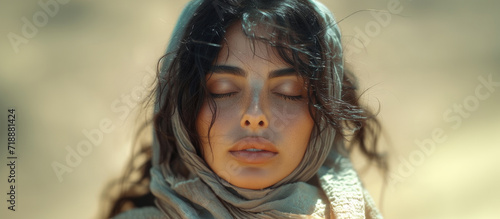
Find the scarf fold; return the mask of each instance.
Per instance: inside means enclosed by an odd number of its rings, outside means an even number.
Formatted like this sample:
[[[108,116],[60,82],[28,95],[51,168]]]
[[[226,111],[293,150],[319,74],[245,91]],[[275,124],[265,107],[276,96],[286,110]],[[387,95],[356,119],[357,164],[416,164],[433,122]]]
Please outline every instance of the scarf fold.
[[[367,218],[378,219],[382,218],[371,197],[362,185],[348,158],[340,155],[333,151],[328,156],[329,165],[322,166],[317,174],[320,184],[319,188],[305,182],[289,183],[273,189],[251,190],[244,188],[242,193],[236,192],[218,182],[204,182],[199,176],[184,180],[180,180],[173,177],[165,177],[159,168],[155,167],[151,169],[152,180],[151,185],[152,191],[157,199],[157,206],[169,218],[187,218],[191,219],[200,218],[315,218],[360,219]],[[322,191],[326,194],[327,200],[321,198]],[[328,211],[326,200],[333,209]]]
[[[154,137],[153,146],[153,166],[150,171],[151,177],[150,189],[156,198],[156,205],[167,218],[286,218],[382,218],[373,203],[368,193],[364,190],[358,177],[349,160],[332,149],[335,145],[343,143],[335,140],[335,130],[325,130],[316,141],[312,140],[299,166],[289,175],[271,187],[259,190],[244,189],[232,185],[213,172],[202,158],[198,156],[194,147],[190,142],[177,111],[170,122],[179,129],[174,131],[180,157],[185,163],[191,174],[188,178],[177,177],[166,164],[161,165],[159,161],[160,145]],[[341,59],[340,32],[330,11],[322,4],[314,0],[310,0],[327,25],[326,37],[329,47],[327,52]],[[174,30],[166,53],[171,53],[179,47],[182,35],[188,21],[192,16],[203,0],[193,0],[186,6]],[[340,95],[343,73],[342,64],[334,63],[339,61],[330,60],[327,64],[327,71],[335,71],[334,78],[328,79],[332,87],[329,91],[331,96],[339,99]],[[319,177],[319,186],[307,183],[313,177]],[[162,100],[158,100],[155,109],[156,113],[162,105]],[[165,62],[167,66],[172,62],[172,58],[168,58]]]

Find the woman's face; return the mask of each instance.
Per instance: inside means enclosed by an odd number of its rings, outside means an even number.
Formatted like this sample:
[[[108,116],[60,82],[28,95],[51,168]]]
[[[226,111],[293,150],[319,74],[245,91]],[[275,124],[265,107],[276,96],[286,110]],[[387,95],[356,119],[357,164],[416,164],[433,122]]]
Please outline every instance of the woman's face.
[[[280,59],[269,46],[262,42],[255,41],[253,45],[243,33],[240,25],[236,24],[228,28],[226,35],[227,40],[221,49],[211,71],[206,77],[208,90],[213,97],[217,106],[217,114],[213,125],[210,131],[210,145],[207,136],[213,113],[206,100],[202,106],[196,122],[197,133],[201,136],[203,157],[213,171],[219,176],[237,187],[251,189],[262,189],[273,185],[291,173],[301,161],[307,148],[313,125],[313,121],[308,110],[307,92],[304,87],[304,82],[291,66]]]

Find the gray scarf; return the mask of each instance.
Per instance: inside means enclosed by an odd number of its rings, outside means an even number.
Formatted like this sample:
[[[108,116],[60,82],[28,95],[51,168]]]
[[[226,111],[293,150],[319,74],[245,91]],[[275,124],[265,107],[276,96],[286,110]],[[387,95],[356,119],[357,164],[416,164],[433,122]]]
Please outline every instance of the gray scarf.
[[[258,190],[244,189],[232,185],[214,173],[196,152],[176,112],[171,121],[176,129],[175,136],[179,153],[182,159],[188,167],[191,173],[190,178],[182,178],[176,177],[167,165],[160,165],[159,158],[160,149],[157,140],[153,144],[153,166],[151,170],[152,177],[150,187],[156,199],[157,208],[168,218],[304,218],[382,218],[376,209],[372,200],[361,184],[348,158],[337,153],[332,149],[333,145],[342,144],[342,141],[334,141],[336,132],[332,129],[322,132],[321,138],[316,141],[311,141],[299,166],[288,176],[269,188]],[[201,4],[201,0],[192,0],[185,8],[174,30],[167,52],[169,53],[177,49],[188,20],[192,17],[197,7]],[[343,63],[336,63],[331,60],[327,66],[327,71],[335,71],[334,78],[329,79],[331,83],[330,95],[339,98],[340,96],[343,73]],[[326,39],[330,45],[330,54],[341,54],[340,47],[340,32],[336,24],[328,28]],[[314,0],[310,0],[314,5],[327,24],[335,24],[335,20],[329,10],[324,5]],[[315,186],[307,182],[313,177],[317,177],[319,184]],[[166,60],[167,67],[172,60]],[[154,110],[159,109],[158,104]]]

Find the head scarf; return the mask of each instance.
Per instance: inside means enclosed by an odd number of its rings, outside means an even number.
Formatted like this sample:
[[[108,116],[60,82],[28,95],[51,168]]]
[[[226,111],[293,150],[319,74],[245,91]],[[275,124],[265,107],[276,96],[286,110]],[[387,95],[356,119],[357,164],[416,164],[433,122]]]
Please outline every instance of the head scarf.
[[[150,188],[156,199],[156,204],[159,210],[168,218],[296,218],[311,217],[325,218],[329,217],[342,218],[381,218],[370,197],[361,184],[348,158],[337,153],[331,148],[336,144],[342,144],[341,140],[335,141],[335,130],[329,129],[321,133],[321,137],[315,141],[311,140],[310,144],[299,166],[289,175],[271,187],[259,190],[244,189],[232,185],[213,172],[207,165],[203,158],[197,155],[196,151],[190,140],[177,112],[175,112],[171,121],[173,126],[177,127],[174,133],[180,157],[189,169],[191,174],[189,178],[178,178],[167,165],[160,163],[160,147],[156,138],[153,143],[153,166],[151,170],[151,179]],[[328,42],[327,54],[332,54],[341,60],[342,56],[340,40],[340,32],[330,11],[322,4],[314,0],[310,0],[321,17],[328,24],[325,38]],[[184,31],[189,20],[201,4],[203,0],[192,0],[184,9],[173,32],[167,53],[172,53],[178,49]],[[326,70],[335,72],[333,78],[327,78],[330,83],[329,95],[336,98],[340,98],[343,73],[343,63],[327,59]],[[307,181],[314,177],[319,178],[319,186],[310,185]],[[157,100],[155,107],[155,113],[159,110],[164,100]],[[174,58],[168,58],[163,65],[169,66]]]

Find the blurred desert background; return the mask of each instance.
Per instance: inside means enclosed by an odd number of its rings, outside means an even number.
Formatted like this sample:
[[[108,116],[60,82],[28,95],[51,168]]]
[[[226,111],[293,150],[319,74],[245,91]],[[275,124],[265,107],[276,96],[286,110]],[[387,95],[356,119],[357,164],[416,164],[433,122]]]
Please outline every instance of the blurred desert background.
[[[24,1],[0,0],[0,7],[0,193],[0,218],[96,218],[100,217],[102,192],[109,181],[120,176],[129,157],[137,128],[149,114],[138,103],[143,100],[158,59],[164,52],[173,28],[186,0],[104,1],[52,0]],[[354,69],[364,93],[363,102],[380,111],[378,116],[382,123],[386,137],[381,142],[389,157],[391,169],[385,183],[374,168],[361,172],[363,179],[386,219],[488,219],[499,218],[500,208],[500,97],[500,2],[492,0],[444,0],[398,1],[322,0],[334,13],[338,21],[359,10],[374,9],[391,12],[391,14],[367,11],[356,13],[340,22],[346,53],[345,62]],[[8,211],[9,173],[7,154],[7,117],[9,108],[16,108],[16,212]],[[66,164],[66,157],[80,145],[92,141],[86,136],[99,130],[103,138],[94,137],[95,145],[59,178],[53,168],[54,163]],[[43,10],[47,2],[57,3],[48,12]],[[355,165],[361,168],[363,161],[354,156]],[[27,29],[26,22],[33,24],[35,28]],[[148,135],[139,141],[149,141]]]

